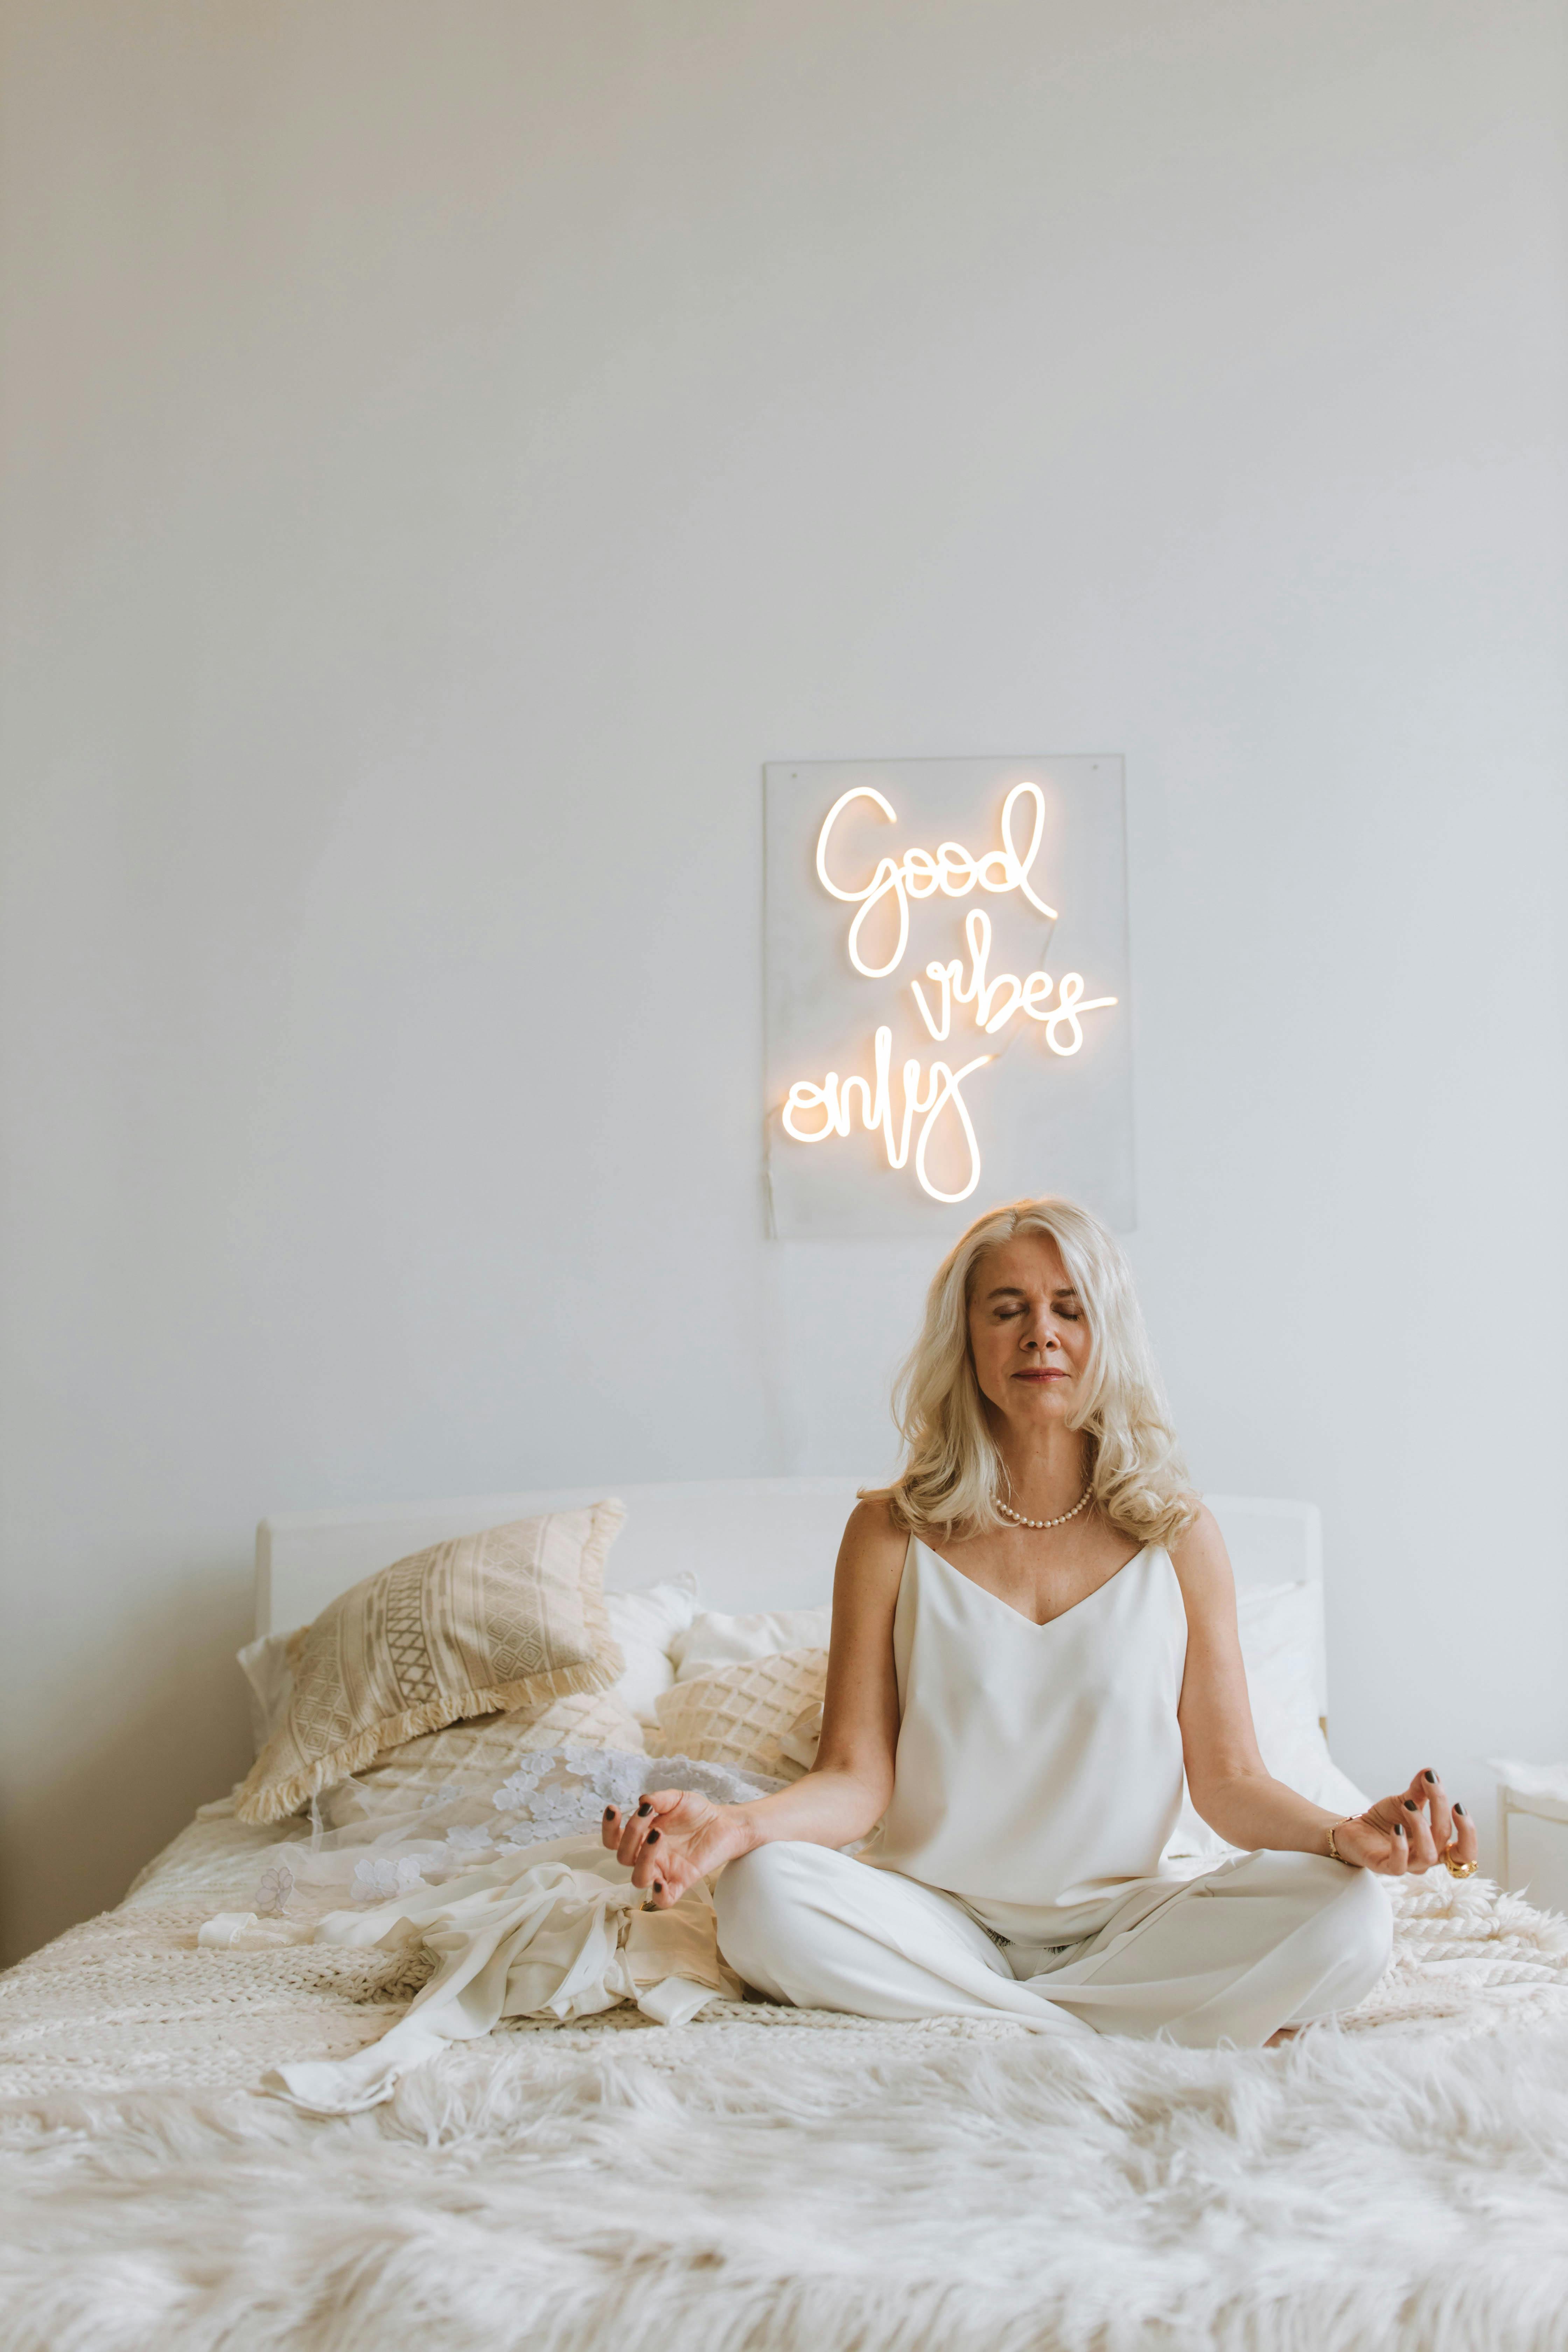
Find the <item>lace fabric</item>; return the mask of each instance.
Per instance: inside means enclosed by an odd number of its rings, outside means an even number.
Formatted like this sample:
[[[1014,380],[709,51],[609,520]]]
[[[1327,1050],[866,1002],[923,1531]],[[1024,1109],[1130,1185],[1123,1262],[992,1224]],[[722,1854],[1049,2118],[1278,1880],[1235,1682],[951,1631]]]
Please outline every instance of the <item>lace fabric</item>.
[[[302,1919],[321,1907],[309,1890],[333,1890],[333,1901],[370,1906],[421,1885],[436,1887],[458,1874],[530,1847],[597,1830],[608,1804],[629,1811],[648,1787],[681,1787],[721,1803],[742,1802],[773,1792],[782,1782],[686,1757],[660,1757],[572,1744],[531,1752],[489,1788],[468,1781],[453,1790],[430,1793],[406,1812],[326,1826],[321,1807],[313,1807],[310,1833],[269,1848],[253,1906],[258,1916]],[[279,1897],[279,1874],[291,1874],[292,1890]]]

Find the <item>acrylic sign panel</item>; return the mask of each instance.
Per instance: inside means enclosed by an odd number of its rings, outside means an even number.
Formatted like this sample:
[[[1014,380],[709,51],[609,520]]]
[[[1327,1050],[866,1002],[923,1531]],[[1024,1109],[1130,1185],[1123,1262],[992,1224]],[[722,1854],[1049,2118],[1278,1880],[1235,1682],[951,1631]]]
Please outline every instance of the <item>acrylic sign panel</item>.
[[[988,1206],[1024,1195],[1068,1193],[1124,1232],[1134,1223],[1122,761],[1106,755],[1038,758],[776,763],[765,769],[767,1160],[773,1232],[782,1239],[952,1234]]]

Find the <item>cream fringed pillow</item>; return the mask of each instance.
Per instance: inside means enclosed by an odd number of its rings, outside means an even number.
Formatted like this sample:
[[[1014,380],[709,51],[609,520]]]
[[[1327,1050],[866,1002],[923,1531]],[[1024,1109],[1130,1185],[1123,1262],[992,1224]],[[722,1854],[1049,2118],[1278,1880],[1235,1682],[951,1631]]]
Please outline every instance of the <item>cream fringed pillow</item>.
[[[674,1685],[657,1703],[658,1730],[647,1738],[649,1754],[687,1757],[788,1781],[799,1778],[813,1758],[820,1720],[827,1660],[826,1649],[800,1649],[731,1663]]]
[[[381,1816],[417,1811],[429,1799],[489,1795],[525,1753],[572,1745],[640,1753],[644,1748],[644,1728],[616,1688],[557,1699],[539,1710],[519,1710],[454,1724],[387,1750],[367,1770],[323,1795],[321,1811],[331,1829]]]
[[[612,1638],[602,1589],[605,1556],[626,1514],[623,1505],[609,1500],[584,1509],[550,1514],[442,1543],[392,1565],[339,1596],[289,1644],[292,1685],[289,1706],[239,1791],[236,1811],[242,1821],[263,1823],[286,1818],[321,1790],[370,1765],[382,1751],[466,1717],[542,1706],[551,1700],[604,1689],[621,1673],[625,1660]]]

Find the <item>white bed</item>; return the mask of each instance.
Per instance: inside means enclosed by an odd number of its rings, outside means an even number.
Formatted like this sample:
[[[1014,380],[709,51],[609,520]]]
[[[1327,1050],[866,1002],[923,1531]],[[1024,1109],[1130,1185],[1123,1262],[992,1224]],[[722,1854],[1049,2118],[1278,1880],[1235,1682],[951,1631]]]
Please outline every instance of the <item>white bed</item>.
[[[857,1481],[799,1477],[566,1488],[270,1517],[257,1529],[255,1633],[259,1636],[309,1622],[335,1595],[374,1570],[441,1539],[552,1510],[589,1505],[609,1492],[625,1500],[630,1516],[610,1555],[605,1582],[610,1590],[626,1591],[689,1570],[698,1573],[706,1607],[731,1612],[805,1608],[828,1601],[837,1545],[857,1494]],[[1240,1591],[1307,1583],[1315,1591],[1313,1675],[1320,1717],[1327,1715],[1321,1515],[1311,1503],[1214,1495],[1205,1498],[1223,1528]]]
[[[1361,2012],[1278,2053],[1201,2053],[1033,2036],[1003,2021],[893,2026],[751,2005],[672,2030],[623,2010],[566,2030],[516,2022],[418,2071],[374,2113],[323,2122],[255,2094],[262,2067],[289,2056],[347,2054],[382,2033],[419,1979],[405,1953],[196,1949],[195,1929],[214,1910],[251,1899],[285,1832],[242,1828],[220,1800],[175,1841],[121,1904],[0,1979],[0,2340],[17,2352],[1174,2352],[1212,2342],[1232,2352],[1545,2352],[1568,2341],[1568,1929],[1482,1881],[1414,1883],[1399,1894],[1395,1968]],[[852,1486],[815,1479],[617,1488],[631,1510],[609,1577],[622,1590],[695,1567],[710,1606],[805,1607],[823,1600]],[[258,1632],[291,1627],[359,1577],[434,1539],[605,1494],[600,1487],[270,1517],[258,1536]],[[1314,1688],[1325,1712],[1319,1519],[1310,1505],[1214,1497],[1245,1592],[1293,1582],[1314,1588]]]

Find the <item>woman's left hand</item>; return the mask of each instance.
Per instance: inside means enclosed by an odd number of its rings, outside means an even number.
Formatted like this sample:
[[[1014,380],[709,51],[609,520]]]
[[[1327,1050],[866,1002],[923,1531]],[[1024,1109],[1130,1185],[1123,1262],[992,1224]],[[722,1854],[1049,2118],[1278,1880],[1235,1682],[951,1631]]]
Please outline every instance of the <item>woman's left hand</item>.
[[[1335,1825],[1334,1841],[1341,1858],[1384,1875],[1426,1872],[1441,1861],[1470,1865],[1477,1860],[1478,1842],[1475,1825],[1461,1805],[1447,1799],[1438,1775],[1426,1769],[1415,1775],[1405,1790],[1377,1801],[1360,1816]]]

